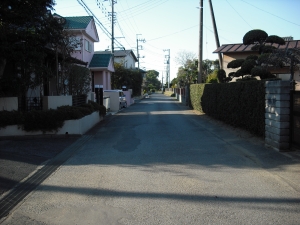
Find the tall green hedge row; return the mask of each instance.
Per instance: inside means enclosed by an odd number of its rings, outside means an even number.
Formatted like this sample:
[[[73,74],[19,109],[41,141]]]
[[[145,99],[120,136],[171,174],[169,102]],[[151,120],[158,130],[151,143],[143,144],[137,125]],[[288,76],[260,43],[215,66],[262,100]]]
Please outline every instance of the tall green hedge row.
[[[214,84],[201,84],[191,85],[191,102],[194,109],[205,113],[214,118],[236,127],[242,128],[258,136],[262,137],[264,136],[265,122],[265,91],[264,82],[260,81],[251,81],[247,82],[220,83]]]
[[[203,113],[201,102],[201,98],[203,94],[204,89],[206,85],[207,84],[194,84],[190,86],[190,96],[191,104],[194,110],[196,110]]]

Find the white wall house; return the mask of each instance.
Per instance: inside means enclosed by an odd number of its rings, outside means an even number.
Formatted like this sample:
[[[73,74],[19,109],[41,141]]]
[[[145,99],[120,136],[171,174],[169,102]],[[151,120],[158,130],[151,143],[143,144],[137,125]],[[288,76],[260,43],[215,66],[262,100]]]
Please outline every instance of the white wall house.
[[[120,63],[123,64],[124,67],[130,69],[134,69],[135,67],[135,63],[139,61],[132,50],[115,50],[114,53],[114,62]]]

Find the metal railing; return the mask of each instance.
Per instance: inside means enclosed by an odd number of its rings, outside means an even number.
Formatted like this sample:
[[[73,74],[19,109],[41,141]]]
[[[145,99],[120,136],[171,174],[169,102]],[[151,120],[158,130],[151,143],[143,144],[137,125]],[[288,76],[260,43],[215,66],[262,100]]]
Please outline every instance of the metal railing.
[[[87,100],[87,95],[74,95],[76,96],[72,96],[72,106],[80,106],[84,104],[86,104]]]
[[[36,97],[26,97],[24,101],[24,98],[18,98],[18,107],[19,111],[28,111],[37,110],[41,110],[43,109],[43,105],[42,98]]]

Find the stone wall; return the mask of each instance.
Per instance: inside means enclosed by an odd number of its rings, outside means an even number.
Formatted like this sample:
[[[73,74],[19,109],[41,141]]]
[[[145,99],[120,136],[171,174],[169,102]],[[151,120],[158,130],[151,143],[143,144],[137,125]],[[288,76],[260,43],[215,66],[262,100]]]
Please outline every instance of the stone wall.
[[[265,145],[273,148],[279,151],[288,151],[290,148],[290,81],[285,81],[277,80],[275,81],[267,81],[265,85],[266,89],[266,93],[265,98],[266,102],[265,109]]]

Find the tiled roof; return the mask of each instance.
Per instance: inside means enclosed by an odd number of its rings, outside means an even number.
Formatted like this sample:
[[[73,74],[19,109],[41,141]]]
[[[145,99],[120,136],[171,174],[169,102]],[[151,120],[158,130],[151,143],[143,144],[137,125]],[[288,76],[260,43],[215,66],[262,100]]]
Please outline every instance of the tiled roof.
[[[105,68],[109,66],[109,63],[112,56],[110,53],[106,53],[108,54],[94,54],[89,66],[89,68]]]
[[[131,54],[135,61],[137,62],[138,60],[135,55],[133,51],[131,50],[115,50],[114,53],[114,57],[125,57],[130,54]],[[98,51],[94,53],[101,54],[106,54],[111,51]]]
[[[243,52],[253,52],[255,51],[251,50],[252,47],[256,45],[254,44],[249,45],[239,44],[224,44],[214,51],[213,53],[224,53]],[[294,40],[292,41],[287,41],[286,40],[285,45],[271,44],[267,44],[275,47],[279,49],[294,48],[300,48],[300,40]]]
[[[93,18],[92,16],[81,16],[77,17],[64,17],[66,20],[66,28],[71,29],[86,29],[86,28],[90,22]]]
[[[114,52],[114,56],[117,57],[121,56],[125,56],[131,53],[132,50],[115,50]]]
[[[117,57],[125,57],[130,54],[131,54],[135,61],[137,62],[138,60],[135,55],[133,51],[131,50],[117,50],[115,51],[114,52],[114,56]]]

